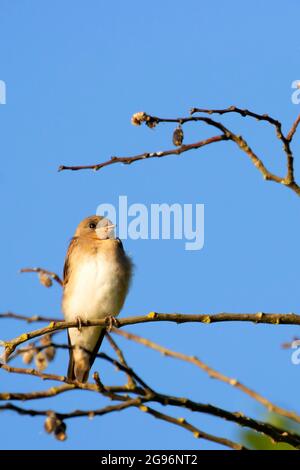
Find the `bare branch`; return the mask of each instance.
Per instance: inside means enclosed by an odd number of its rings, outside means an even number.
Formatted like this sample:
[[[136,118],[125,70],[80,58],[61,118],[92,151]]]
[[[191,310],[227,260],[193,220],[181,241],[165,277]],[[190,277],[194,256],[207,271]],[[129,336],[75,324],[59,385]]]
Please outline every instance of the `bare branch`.
[[[137,405],[138,407],[140,404],[140,398],[135,398],[133,399],[127,399],[123,402],[116,405],[113,405],[98,409],[86,411],[78,410],[68,413],[61,413],[55,412],[56,416],[64,420],[81,417],[87,417],[92,418],[96,416],[100,416],[116,411],[120,411],[129,407]],[[22,415],[37,416],[45,416],[45,417],[49,415],[49,410],[45,410],[25,409],[10,403],[0,406],[0,411],[11,410],[9,411],[14,411]]]
[[[46,390],[41,391],[27,392],[4,392],[0,393],[0,401],[8,401],[12,400],[23,401],[34,400],[44,398],[48,398],[56,396],[76,388],[76,385],[70,384],[58,386],[56,387],[52,387]]]
[[[175,417],[160,412],[148,406],[141,405],[140,407],[141,411],[145,412],[156,418],[170,423],[183,428],[187,430],[193,434],[195,438],[207,440],[235,450],[247,450],[245,447],[230,440],[220,437],[215,436],[211,434],[206,433],[197,428],[193,425],[188,422],[183,418],[173,418]]]
[[[241,115],[243,117],[251,117],[259,121],[264,121],[269,123],[275,127],[278,134],[279,139],[282,133],[282,129],[281,131],[282,126],[281,122],[275,119],[267,114],[262,114],[256,113],[246,109],[239,108],[235,106],[231,106],[223,109],[215,109],[193,108],[190,110],[190,114],[193,115],[196,113],[216,114],[223,115],[223,114],[234,113]]]
[[[5,370],[6,372],[19,374],[37,377],[43,380],[49,380],[62,382],[72,387],[60,390],[58,392],[52,388],[48,390],[39,392],[41,398],[49,397],[61,393],[77,388],[78,389],[95,392],[99,392],[99,388],[98,384],[88,383],[82,383],[75,380],[68,379],[66,376],[46,373],[37,370],[33,368],[25,368],[10,366],[9,365],[0,363],[0,369]],[[101,390],[101,393],[110,397],[112,393],[127,393],[144,394],[145,389],[154,393],[154,391],[148,387],[138,375],[115,360],[104,353],[98,353],[98,357],[103,359],[113,364],[119,369],[132,375],[132,377],[137,379],[138,382],[142,384],[142,388],[137,386],[129,389],[127,385],[123,386],[105,386],[105,390]],[[16,393],[4,392],[0,394],[0,400],[14,400],[19,399],[24,401],[34,399],[30,392]]]
[[[111,336],[111,335],[106,332],[106,336],[112,348],[113,348],[116,353],[121,364],[125,366],[127,368],[129,368],[123,353],[119,347]],[[128,380],[127,384],[128,388],[134,388],[136,387],[136,383],[134,379],[131,374],[126,373],[127,375]]]
[[[192,116],[175,118],[163,118],[149,115],[143,112],[137,113],[132,117],[132,123],[139,126],[143,123],[152,128],[161,123],[177,123],[181,126],[189,122],[202,122],[220,130],[222,134],[193,144],[183,145],[170,150],[157,152],[145,153],[130,157],[111,157],[111,159],[103,162],[91,165],[69,166],[61,165],[58,171],[67,170],[78,170],[91,169],[97,171],[104,167],[117,163],[130,164],[137,161],[157,157],[163,157],[171,155],[178,155],[189,150],[196,149],[223,140],[230,140],[236,144],[244,153],[246,153],[254,165],[260,172],[265,180],[272,181],[286,186],[300,196],[300,188],[295,181],[293,155],[290,145],[292,139],[300,120],[300,116],[296,120],[287,136],[283,135],[281,122],[273,118],[266,114],[260,114],[233,106],[223,109],[209,109],[193,108],[191,111]],[[196,116],[192,115],[199,112],[209,114],[217,114],[236,113],[242,116],[248,116],[258,120],[267,122],[275,127],[277,137],[281,140],[286,157],[286,164],[287,170],[285,178],[274,174],[267,169],[262,160],[250,147],[244,138],[230,130],[221,123],[208,117]]]
[[[299,114],[292,126],[287,136],[287,140],[290,142],[291,142],[296,131],[300,122],[300,114]]]
[[[296,412],[285,409],[276,405],[252,389],[243,384],[239,381],[237,379],[228,377],[212,368],[195,356],[189,356],[185,354],[173,351],[152,341],[137,335],[124,331],[113,328],[113,332],[125,338],[136,342],[159,352],[165,356],[172,357],[195,365],[205,371],[210,377],[226,383],[240,390],[264,406],[270,411],[300,423],[300,417]]]
[[[32,315],[34,316],[29,317],[25,315],[18,314],[11,312],[6,312],[4,313],[0,313],[0,319],[8,319],[23,320],[27,322],[27,323],[42,322],[55,322],[60,321],[58,318],[41,316],[37,315]]]
[[[204,432],[192,425],[182,418],[175,418],[166,414],[161,413],[152,408],[141,405],[141,402],[139,398],[132,398],[134,399],[129,399],[116,405],[111,405],[98,409],[86,411],[79,410],[69,413],[59,413],[55,412],[56,416],[64,421],[69,419],[88,416],[90,419],[114,412],[122,411],[131,407],[135,407],[158,419],[168,422],[191,432],[195,438],[203,439],[237,450],[245,450],[245,447],[230,440],[212,435]],[[25,409],[13,404],[8,403],[0,406],[0,411],[13,411],[21,415],[28,415],[33,417],[38,416],[49,416],[49,410],[43,410]]]
[[[122,319],[118,319],[118,327],[137,324],[152,322],[166,321],[178,323],[179,324],[193,322],[209,324],[219,322],[237,321],[277,325],[279,324],[300,325],[300,315],[292,313],[283,314],[267,313],[260,312],[256,313],[236,313],[198,314],[159,313],[155,312],[150,312],[147,316],[141,316],[129,317]],[[1,341],[5,349],[5,354],[4,359],[7,361],[9,357],[20,344],[40,336],[69,328],[78,326],[76,321],[69,322],[61,321],[52,322],[47,326],[21,335],[8,341]],[[100,320],[82,320],[82,327],[103,326],[107,326],[107,318]]]
[[[212,415],[235,423],[241,426],[249,428],[266,435],[276,442],[285,442],[299,449],[300,449],[300,436],[293,432],[284,430],[268,423],[265,423],[246,416],[242,413],[238,412],[233,413],[212,405],[195,402],[186,398],[178,398],[160,394],[159,396],[152,397],[151,401],[155,401],[165,405],[187,408],[189,410]]]
[[[60,171],[67,170],[77,171],[80,170],[92,170],[97,171],[107,166],[117,163],[122,163],[128,165],[137,161],[153,158],[160,158],[172,155],[179,155],[190,150],[194,150],[219,141],[228,140],[226,136],[221,134],[195,143],[164,151],[154,152],[147,152],[133,156],[119,157],[115,156],[111,157],[108,161],[91,165],[69,166],[61,165],[58,170]]]
[[[195,402],[186,398],[176,397],[163,394],[156,392],[150,387],[131,369],[122,365],[117,361],[102,353],[100,353],[102,357],[120,369],[128,373],[142,385],[141,395],[139,397],[139,406],[148,402],[155,402],[165,406],[169,405],[172,406],[185,408],[192,411],[209,414],[213,416],[221,418],[263,433],[277,442],[285,442],[295,447],[300,448],[300,436],[294,433],[288,432],[266,423],[261,422],[245,416],[241,413],[233,413],[214,406]],[[32,375],[42,378],[63,382],[76,388],[86,390],[95,391],[114,400],[125,401],[129,399],[128,395],[123,395],[117,394],[110,388],[106,387],[100,391],[97,384],[82,384],[76,381],[71,381],[63,376],[56,376],[53,374],[46,374],[30,369],[15,368],[7,365],[0,365],[3,369],[9,372],[13,372]],[[91,412],[76,411],[72,413],[58,414],[63,420],[69,417],[77,417],[89,415]],[[31,391],[29,396],[19,394],[2,396],[3,399],[34,399]],[[44,414],[41,411],[27,410],[22,414],[29,414],[33,416]],[[49,396],[53,396],[58,393],[56,388],[55,392],[43,392]],[[0,409],[13,409],[14,405],[8,404]],[[59,390],[60,394],[70,389]],[[41,398],[42,392],[38,392]],[[130,390],[131,394],[136,391]]]
[[[42,268],[36,267],[34,268],[22,268],[20,271],[20,273],[38,273],[39,275],[43,275],[48,276],[48,277],[53,279],[54,280],[61,286],[63,285],[63,282],[61,278],[55,273]],[[51,286],[46,286],[49,287]]]
[[[112,407],[107,407],[96,410],[92,410],[86,411],[78,410],[68,413],[54,413],[60,418],[64,420],[73,418],[86,416],[91,417],[102,415],[112,411],[118,411],[132,406],[139,407],[149,402],[159,403],[165,406],[168,405],[187,409],[196,412],[207,414],[227,420],[261,433],[269,437],[276,442],[284,442],[296,448],[300,449],[300,437],[295,433],[290,431],[286,431],[268,423],[261,422],[248,417],[239,412],[233,413],[218,407],[212,405],[195,402],[186,398],[179,398],[162,394],[151,393],[150,395],[131,399],[128,397],[111,394],[110,396],[112,400],[121,400],[122,403]],[[0,407],[0,411],[8,410],[15,411],[21,414],[33,416],[48,416],[49,410],[44,411],[40,410],[26,409],[8,403]]]

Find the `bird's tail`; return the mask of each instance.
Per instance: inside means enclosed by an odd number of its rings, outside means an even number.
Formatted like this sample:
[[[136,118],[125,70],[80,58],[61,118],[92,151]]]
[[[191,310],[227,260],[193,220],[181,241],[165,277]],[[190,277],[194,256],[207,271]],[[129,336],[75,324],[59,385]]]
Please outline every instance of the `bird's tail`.
[[[105,329],[103,329],[100,334],[97,342],[93,351],[91,352],[83,348],[79,347],[73,348],[71,344],[70,338],[68,333],[69,351],[69,357],[68,374],[67,372],[68,379],[76,380],[82,383],[87,382],[89,376],[89,372],[95,360],[98,351],[105,335]]]
[[[72,349],[70,351],[69,363],[68,368],[68,378],[72,380],[77,380],[82,383],[86,382],[88,378],[90,369],[89,353],[80,348],[76,348],[76,350]]]

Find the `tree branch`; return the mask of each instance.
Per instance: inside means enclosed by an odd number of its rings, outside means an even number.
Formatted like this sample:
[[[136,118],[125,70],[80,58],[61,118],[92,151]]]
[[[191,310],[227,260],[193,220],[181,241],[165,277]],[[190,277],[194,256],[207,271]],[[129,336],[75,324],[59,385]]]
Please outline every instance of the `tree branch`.
[[[126,389],[131,393],[140,393],[139,398],[139,406],[149,402],[158,403],[165,406],[169,405],[212,415],[235,423],[263,433],[277,442],[285,442],[297,448],[300,448],[300,436],[294,433],[285,431],[270,424],[261,422],[245,416],[241,413],[233,413],[223,409],[211,405],[207,405],[193,401],[187,398],[176,397],[156,392],[150,387],[131,369],[103,353],[99,353],[99,356],[117,367],[133,377],[142,387],[140,391]],[[8,372],[12,372],[33,375],[41,378],[64,382],[69,387],[57,387],[49,391],[39,392],[31,392],[25,396],[19,393],[2,395],[2,399],[29,399],[42,398],[42,393],[47,396],[51,396],[71,390],[70,385],[76,388],[93,391],[115,400],[123,402],[131,399],[126,395],[117,394],[113,387],[102,387],[100,391],[97,384],[82,384],[75,381],[71,381],[63,376],[56,376],[53,374],[46,374],[30,369],[17,368],[2,364],[1,367]],[[65,419],[69,417],[77,417],[90,415],[91,411],[77,411],[65,414],[61,413],[57,414],[60,418]],[[44,414],[41,411],[27,410],[23,412],[32,416]],[[13,409],[14,405],[8,404],[0,408],[1,409]],[[117,406],[116,410],[122,409]],[[138,406],[133,404],[132,406]]]
[[[136,342],[161,353],[162,355],[175,358],[195,365],[207,373],[211,378],[219,380],[232,386],[238,389],[252,398],[267,408],[271,412],[275,413],[295,421],[295,422],[300,423],[300,417],[296,412],[285,409],[276,405],[252,389],[243,384],[239,381],[237,379],[228,377],[212,368],[195,356],[189,356],[185,354],[173,351],[167,348],[147,339],[129,332],[120,330],[113,328],[114,333],[125,338]]]
[[[198,314],[159,313],[155,312],[150,312],[147,316],[141,316],[129,317],[117,320],[118,327],[144,323],[165,321],[174,322],[179,324],[193,322],[209,324],[219,322],[237,321],[268,324],[279,325],[277,324],[300,325],[300,316],[294,313],[280,314],[259,312],[257,313],[236,313]],[[78,326],[76,321],[69,322],[61,321],[52,322],[47,326],[21,335],[8,341],[1,342],[5,349],[4,360],[7,361],[9,357],[20,344],[40,336],[69,328]],[[108,319],[100,320],[82,320],[82,327],[102,326],[108,326]]]
[[[207,440],[232,449],[235,450],[246,450],[245,447],[230,440],[212,435],[204,432],[192,425],[183,418],[175,418],[169,415],[159,412],[153,408],[142,405],[139,398],[132,398],[134,399],[129,399],[116,405],[111,405],[98,409],[86,411],[79,410],[69,413],[52,413],[58,418],[65,421],[66,420],[79,417],[89,417],[90,419],[114,412],[122,411],[131,407],[134,407],[156,418],[178,426],[192,433],[195,438]],[[7,411],[7,410],[15,412],[21,415],[28,415],[32,417],[39,416],[49,416],[49,410],[38,410],[22,408],[13,404],[8,403],[4,405],[0,405],[0,411]]]
[[[210,109],[192,108],[190,117],[170,118],[163,118],[149,115],[143,112],[136,113],[132,118],[132,124],[137,125],[144,123],[149,127],[152,128],[161,123],[177,123],[181,126],[190,122],[202,122],[220,130],[222,134],[192,144],[184,145],[180,145],[183,138],[183,133],[178,147],[170,150],[155,152],[146,152],[135,156],[127,157],[114,157],[104,162],[91,165],[69,166],[61,165],[58,171],[69,170],[75,171],[79,170],[90,169],[97,171],[105,167],[115,163],[119,163],[130,164],[137,161],[157,157],[163,157],[171,155],[178,155],[189,150],[200,148],[209,144],[224,140],[230,140],[236,144],[244,153],[246,153],[254,165],[260,172],[265,180],[272,181],[286,186],[300,196],[300,188],[295,181],[294,174],[294,159],[290,144],[300,121],[300,115],[296,120],[287,136],[283,135],[281,122],[273,118],[266,114],[260,114],[233,106],[223,109]],[[235,113],[244,116],[248,116],[258,120],[267,122],[275,127],[277,137],[281,140],[286,157],[286,165],[287,169],[285,178],[274,174],[267,169],[262,160],[250,147],[244,138],[230,130],[221,123],[208,117],[198,116],[194,116],[195,113],[217,114],[221,115],[229,113]],[[175,139],[174,143],[177,144]]]
[[[118,356],[119,362],[127,368],[129,368],[123,353],[114,340],[111,336],[111,335],[106,332],[106,337],[108,340],[111,346]],[[126,373],[128,380],[127,385],[129,389],[137,387],[136,386],[136,382],[132,375],[126,372]]]
[[[284,442],[300,450],[300,436],[290,431],[286,431],[268,423],[261,422],[248,417],[238,412],[233,413],[218,407],[208,404],[204,404],[180,397],[181,398],[153,392],[149,395],[131,399],[127,397],[111,394],[110,397],[113,400],[120,400],[124,403],[111,407],[107,407],[96,410],[92,410],[86,411],[78,410],[68,413],[55,413],[60,419],[64,420],[73,418],[86,416],[90,417],[99,416],[111,411],[118,411],[133,406],[139,407],[144,404],[150,402],[158,403],[165,406],[169,405],[190,410],[191,411],[198,412],[215,416],[251,429],[267,436],[276,442]],[[33,416],[48,416],[49,410],[46,411],[20,408],[8,402],[7,404],[0,406],[0,411],[9,410],[15,411],[21,414]]]
[[[207,145],[229,139],[225,135],[221,134],[195,143],[164,151],[154,152],[147,152],[133,156],[119,157],[115,156],[111,157],[108,161],[91,165],[69,166],[61,165],[57,171],[70,170],[74,171],[83,170],[91,170],[98,171],[103,168],[111,165],[117,163],[122,163],[128,165],[135,162],[142,160],[153,158],[160,158],[172,155],[179,155],[190,150],[198,149]]]
[[[99,388],[97,384],[89,383],[82,383],[75,380],[68,379],[66,376],[46,373],[44,373],[33,368],[25,368],[10,366],[9,365],[0,363],[0,369],[4,370],[9,373],[13,373],[32,376],[40,378],[43,380],[49,380],[62,382],[70,386],[69,388],[59,389],[59,390],[52,388],[48,390],[39,392],[41,398],[56,396],[56,395],[70,390],[77,389],[85,390],[95,392],[99,392]],[[139,381],[143,384],[142,388],[137,386],[129,389],[128,386],[105,386],[101,393],[106,396],[110,396],[111,393],[127,393],[144,394],[146,384],[137,376]],[[0,394],[0,401],[7,400],[21,400],[25,401],[35,399],[35,396],[26,392],[18,393],[4,392]],[[103,353],[98,353],[98,357],[106,360],[115,365],[119,369],[129,373],[133,374],[131,370],[124,367],[119,363]]]
[[[56,322],[61,320],[58,318],[41,316],[39,315],[33,315],[29,317],[25,315],[15,313],[11,312],[6,312],[4,313],[0,313],[0,319],[8,319],[23,320],[27,322],[27,323],[42,322]]]
[[[192,433],[196,439],[203,439],[212,442],[216,443],[223,446],[228,447],[234,450],[248,450],[247,448],[228,439],[227,439],[203,432],[198,428],[188,422],[183,418],[175,418],[169,415],[160,412],[148,406],[140,406],[141,411],[145,412],[156,418],[167,422],[183,428]]]
[[[47,287],[50,287],[51,285],[52,284],[48,285],[45,284],[46,280],[50,278],[54,280],[61,286],[63,286],[63,282],[61,278],[55,273],[42,268],[37,267],[33,268],[22,268],[19,273],[36,273],[40,275],[40,282]]]
[[[300,122],[300,114],[299,114],[292,126],[287,136],[287,140],[290,142],[291,142],[293,138],[295,133],[296,133],[298,126]]]

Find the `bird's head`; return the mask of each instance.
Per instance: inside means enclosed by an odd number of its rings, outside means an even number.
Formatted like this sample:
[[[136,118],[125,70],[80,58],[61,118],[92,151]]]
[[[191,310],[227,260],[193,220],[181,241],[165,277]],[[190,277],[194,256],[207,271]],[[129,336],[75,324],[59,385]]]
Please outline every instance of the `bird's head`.
[[[86,218],[80,222],[77,228],[75,233],[75,237],[95,239],[102,240],[111,239],[115,239],[115,235],[114,231],[115,225],[113,225],[111,221],[103,216],[94,215]]]

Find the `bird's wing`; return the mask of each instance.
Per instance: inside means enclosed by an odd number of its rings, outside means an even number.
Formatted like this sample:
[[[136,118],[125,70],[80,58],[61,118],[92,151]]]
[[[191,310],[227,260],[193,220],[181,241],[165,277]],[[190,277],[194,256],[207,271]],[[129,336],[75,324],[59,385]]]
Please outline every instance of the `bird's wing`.
[[[70,264],[70,258],[72,253],[74,249],[77,245],[78,241],[77,237],[73,237],[70,242],[67,252],[64,265],[63,274],[63,286],[65,287],[69,281],[71,269]]]
[[[65,261],[63,271],[63,287],[65,288],[69,280],[70,276],[71,269],[70,264],[70,256],[74,249],[77,243],[77,239],[75,237],[71,239],[67,252],[65,259]],[[74,366],[74,359],[72,345],[70,338],[69,331],[68,333],[69,355],[68,378],[75,381]]]
[[[124,249],[123,244],[120,238],[117,237],[116,239],[118,243],[119,247],[122,252],[124,252]]]
[[[106,328],[102,328],[99,334],[99,336],[97,342],[93,350],[90,354],[90,360],[89,358],[90,368],[91,368],[96,358],[96,356],[100,348],[102,342],[105,336],[106,330]]]
[[[74,359],[72,346],[69,334],[69,332],[68,331],[68,336],[69,354],[69,363],[68,368],[67,377],[72,380],[75,380],[74,367]]]

